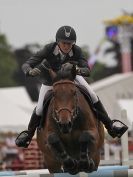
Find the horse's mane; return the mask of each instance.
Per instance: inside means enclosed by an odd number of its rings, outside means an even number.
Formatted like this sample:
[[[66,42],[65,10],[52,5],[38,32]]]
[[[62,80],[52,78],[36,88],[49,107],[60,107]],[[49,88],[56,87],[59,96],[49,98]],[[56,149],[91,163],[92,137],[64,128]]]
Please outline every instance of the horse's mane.
[[[57,75],[55,79],[54,78],[54,83],[61,80],[67,79],[73,81],[74,81],[74,80],[76,76],[76,69],[75,65],[74,65],[70,63],[64,63],[66,64],[62,65],[61,69],[57,72]]]

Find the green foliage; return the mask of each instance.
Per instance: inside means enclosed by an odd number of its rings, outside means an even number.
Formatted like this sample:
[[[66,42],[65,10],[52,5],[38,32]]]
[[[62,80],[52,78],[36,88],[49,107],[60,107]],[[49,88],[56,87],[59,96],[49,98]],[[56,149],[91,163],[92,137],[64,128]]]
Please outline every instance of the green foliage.
[[[104,72],[106,68],[104,64],[97,62],[96,62],[91,72],[91,77],[92,77],[94,81],[99,80],[106,76],[107,75],[103,76],[105,75],[103,74],[107,74]]]
[[[6,35],[0,34],[0,87],[2,87],[15,86],[16,84],[13,78],[13,75],[15,70],[17,66],[14,54],[13,53],[11,50],[11,48],[8,43],[5,36]]]
[[[87,45],[85,45],[81,47],[81,49],[86,59],[87,59],[91,56],[90,55],[89,49]]]

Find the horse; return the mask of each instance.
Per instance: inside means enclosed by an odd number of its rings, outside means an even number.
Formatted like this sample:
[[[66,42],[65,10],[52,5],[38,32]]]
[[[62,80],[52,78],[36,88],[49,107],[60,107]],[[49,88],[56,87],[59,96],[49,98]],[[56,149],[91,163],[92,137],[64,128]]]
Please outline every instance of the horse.
[[[53,86],[52,97],[49,104],[43,123],[42,128],[39,128],[37,132],[37,142],[40,149],[43,153],[45,163],[50,173],[56,173],[67,172],[71,174],[76,174],[81,171],[86,172],[91,172],[97,170],[100,162],[100,151],[103,146],[104,140],[104,131],[103,124],[97,119],[96,115],[87,101],[85,97],[75,82],[76,73],[75,66],[71,64],[69,65],[65,65],[58,76],[54,73],[54,77],[55,81],[53,82]]]

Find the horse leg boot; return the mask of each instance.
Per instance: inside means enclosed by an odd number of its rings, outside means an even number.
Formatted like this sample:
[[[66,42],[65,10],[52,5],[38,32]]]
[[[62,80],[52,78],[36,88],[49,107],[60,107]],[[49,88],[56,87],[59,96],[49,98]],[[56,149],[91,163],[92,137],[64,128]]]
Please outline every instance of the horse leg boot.
[[[34,109],[33,113],[30,120],[28,127],[28,130],[26,130],[20,133],[16,139],[15,142],[18,147],[22,147],[27,148],[31,141],[33,136],[34,136],[35,131],[38,126],[39,126],[41,118],[41,116],[38,116],[36,113],[36,109]]]
[[[98,102],[94,103],[94,106],[97,112],[98,116],[97,116],[99,119],[105,126],[108,132],[113,138],[117,137],[119,138],[127,131],[128,127],[120,121],[118,120],[111,120],[108,115],[103,105],[99,99]],[[114,122],[120,122],[124,125],[119,126],[119,127],[115,125],[114,126]]]
[[[89,173],[87,172],[91,173],[89,172],[95,171],[96,168],[94,162],[90,156],[91,156],[91,152],[95,151],[94,150],[95,140],[92,134],[88,131],[84,131],[81,135],[79,140],[80,144],[80,153],[79,168],[78,166],[79,170],[79,171],[83,171]]]
[[[53,133],[49,135],[48,138],[48,142],[50,146],[54,152],[56,157],[58,157],[61,161],[63,164],[63,166],[64,172],[68,172],[72,174],[76,174],[77,173],[76,169],[77,165],[76,161],[69,156],[65,150],[64,147],[59,138],[57,134]]]

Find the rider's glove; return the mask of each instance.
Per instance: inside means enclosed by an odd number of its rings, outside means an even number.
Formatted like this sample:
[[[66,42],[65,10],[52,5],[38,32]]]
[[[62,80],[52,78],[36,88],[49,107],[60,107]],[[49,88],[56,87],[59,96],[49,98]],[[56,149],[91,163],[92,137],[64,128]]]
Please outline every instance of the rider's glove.
[[[83,77],[87,77],[90,76],[90,70],[87,68],[80,68],[80,72]]]
[[[77,74],[82,76],[85,77],[86,77],[90,76],[90,72],[88,68],[80,68],[76,66],[76,72]]]
[[[41,72],[38,68],[34,68],[30,70],[29,73],[30,76],[36,76],[41,74]]]
[[[76,74],[81,75],[81,70],[76,64]]]

